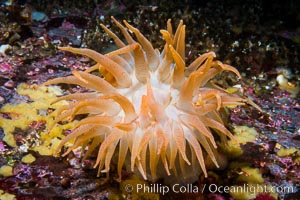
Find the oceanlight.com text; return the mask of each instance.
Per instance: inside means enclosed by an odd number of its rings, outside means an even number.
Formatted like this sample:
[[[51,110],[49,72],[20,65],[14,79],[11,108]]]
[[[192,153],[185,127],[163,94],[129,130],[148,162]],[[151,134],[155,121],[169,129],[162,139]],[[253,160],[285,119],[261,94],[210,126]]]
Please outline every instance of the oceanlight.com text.
[[[275,193],[280,194],[289,193],[293,193],[294,188],[286,186],[275,186],[255,184],[245,184],[237,186],[223,186],[215,184],[204,184],[200,186],[189,184],[184,185],[176,184],[170,186],[161,184],[127,184],[124,189],[128,192],[139,193],[154,193],[164,195],[170,192],[177,193],[205,193],[203,192],[212,193],[246,193],[250,194],[269,193]]]

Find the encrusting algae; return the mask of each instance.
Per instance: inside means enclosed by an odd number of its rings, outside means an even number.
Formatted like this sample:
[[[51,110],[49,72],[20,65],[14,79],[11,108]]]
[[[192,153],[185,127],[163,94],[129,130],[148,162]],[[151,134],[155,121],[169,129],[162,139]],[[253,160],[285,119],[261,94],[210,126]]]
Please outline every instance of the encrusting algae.
[[[231,158],[235,158],[242,155],[243,153],[243,151],[241,147],[240,148],[240,144],[244,145],[245,144],[248,142],[254,142],[256,138],[259,134],[254,128],[250,128],[246,126],[234,126],[233,132],[235,133],[234,136],[236,141],[230,140],[221,144],[220,143],[220,147],[227,156]]]
[[[0,111],[1,113],[5,113],[11,117],[11,119],[5,118],[0,117],[0,127],[2,127],[5,134],[3,139],[9,146],[13,147],[17,147],[17,145],[13,133],[16,128],[27,130],[30,124],[34,122],[39,122],[43,121],[48,127],[54,123],[54,118],[56,115],[56,110],[50,114],[41,114],[46,113],[49,108],[49,104],[55,100],[57,95],[62,95],[62,92],[57,86],[45,87],[30,86],[25,84],[20,84],[17,89],[17,94],[27,96],[30,98],[30,102],[22,102],[16,105],[12,104],[7,104],[2,107]],[[38,152],[42,155],[53,155],[53,154],[61,140],[64,137],[62,133],[64,129],[65,130],[69,129],[74,126],[75,122],[57,126],[50,131],[44,130],[39,133],[35,133],[37,138],[33,139],[35,144],[24,144],[25,146],[22,151],[32,150]],[[50,106],[51,109],[57,109],[62,106],[67,104],[67,102],[62,101],[54,105]],[[23,148],[20,145],[19,148]]]
[[[117,171],[120,178],[123,167],[129,161],[131,171],[138,170],[144,179],[153,180],[165,176],[175,176],[184,181],[189,181],[199,175],[201,169],[205,177],[207,176],[205,157],[209,156],[215,166],[219,167],[217,146],[217,141],[224,142],[229,138],[235,140],[232,134],[225,126],[222,120],[221,115],[225,107],[249,104],[255,105],[247,99],[233,93],[232,94],[209,81],[223,71],[231,71],[241,78],[237,69],[215,59],[215,52],[209,52],[200,56],[188,66],[185,62],[185,39],[186,27],[181,20],[174,34],[170,19],[167,23],[167,30],[160,31],[166,43],[162,52],[154,49],[152,45],[139,31],[124,20],[125,27],[112,17],[112,21],[121,31],[127,43],[126,44],[104,25],[100,25],[114,41],[118,49],[104,55],[89,49],[80,49],[69,47],[58,47],[62,50],[87,56],[98,63],[85,71],[73,71],[71,76],[52,79],[42,85],[46,85],[62,83],[79,85],[91,91],[86,93],[77,93],[59,97],[54,103],[67,100],[70,104],[61,106],[57,111],[56,123],[63,121],[73,121],[75,116],[81,114],[87,114],[87,117],[81,120],[73,127],[72,132],[63,139],[58,148],[57,154],[66,143],[72,142],[63,156],[81,146],[84,155],[83,160],[96,151],[98,155],[94,167],[99,167],[99,173],[109,173],[112,158],[117,158]],[[96,75],[93,71],[98,71],[101,76]],[[132,36],[129,32],[133,33],[137,41]],[[165,170],[160,170],[160,166]]]
[[[278,195],[275,187],[265,181],[262,175],[262,171],[257,168],[248,167],[249,163],[233,162],[232,162],[229,167],[232,170],[237,172],[238,170],[239,174],[235,181],[236,184],[229,186],[229,192],[231,196],[238,200],[251,199],[259,198],[258,197],[259,194],[267,194],[271,197],[275,199],[278,199]]]

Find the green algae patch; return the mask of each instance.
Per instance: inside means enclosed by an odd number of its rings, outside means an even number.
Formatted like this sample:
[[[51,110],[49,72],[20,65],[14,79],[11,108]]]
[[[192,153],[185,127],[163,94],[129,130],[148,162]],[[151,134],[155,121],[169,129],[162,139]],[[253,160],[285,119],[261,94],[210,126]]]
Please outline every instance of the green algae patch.
[[[255,199],[259,193],[269,193],[270,196],[275,198],[276,200],[278,196],[278,195],[275,191],[274,187],[265,183],[264,179],[263,179],[261,171],[257,168],[253,168],[249,167],[247,163],[240,163],[234,162],[236,163],[231,163],[230,168],[240,171],[238,176],[234,182],[238,182],[242,184],[236,185],[234,185],[230,186],[230,195],[236,199],[238,200],[251,199]]]
[[[17,198],[16,199],[15,195],[7,193],[0,189],[0,199],[3,200],[16,200]]]
[[[243,154],[243,150],[241,149],[240,144],[245,144],[248,142],[254,142],[257,136],[258,136],[258,132],[253,128],[250,128],[246,126],[235,126],[233,132],[234,132],[234,136],[236,140],[237,141],[231,140],[230,140],[223,144],[220,144],[220,147],[227,156],[233,158],[237,157]]]
[[[240,176],[236,179],[239,181],[241,181],[249,183],[256,183],[260,184],[264,182],[264,178],[263,180],[262,175],[259,169],[255,168],[245,167],[244,166],[241,170],[243,173],[239,175]]]
[[[13,175],[13,168],[11,166],[7,165],[4,165],[0,167],[0,175],[6,177]]]
[[[0,112],[6,114],[11,117],[9,119],[0,117],[0,127],[2,127],[5,135],[3,139],[9,146],[13,147],[17,147],[13,134],[13,133],[17,127],[22,130],[26,130],[32,122],[43,122],[46,126],[45,130],[39,131],[37,140],[39,140],[36,145],[29,145],[28,149],[33,150],[38,152],[42,155],[51,155],[54,153],[59,142],[63,137],[63,131],[72,128],[75,122],[68,123],[63,125],[56,125],[53,129],[49,130],[47,129],[53,124],[56,114],[56,110],[60,107],[68,103],[65,101],[61,101],[52,105],[50,104],[56,100],[58,95],[62,95],[62,91],[59,87],[55,86],[51,86],[47,87],[45,86],[39,87],[35,85],[31,86],[23,83],[17,87],[17,94],[27,96],[30,98],[30,102],[22,102],[16,105],[12,104],[6,104],[1,108]],[[52,112],[50,111],[55,110]]]
[[[298,153],[300,156],[300,150],[294,147],[290,148],[281,148],[277,153],[277,155],[281,157],[285,157],[295,153]]]
[[[256,198],[258,194],[263,193],[269,193],[269,195],[275,199],[278,199],[278,194],[271,191],[274,191],[274,187],[270,186],[272,185],[253,184],[245,184],[243,185],[235,185],[230,187],[230,194],[233,198],[237,200],[254,199]]]
[[[32,154],[28,154],[24,156],[21,160],[22,163],[29,164],[33,163],[36,159]]]
[[[249,163],[232,162],[229,167],[231,169],[237,173],[238,175],[233,182],[235,182],[239,183],[238,185],[234,185],[230,186],[230,188],[229,192],[231,196],[238,200],[250,199],[254,199],[258,196],[256,195],[263,193],[267,193],[276,200],[278,198],[278,194],[276,192],[276,188],[273,186],[265,183],[265,181],[259,168],[257,168],[249,167]]]

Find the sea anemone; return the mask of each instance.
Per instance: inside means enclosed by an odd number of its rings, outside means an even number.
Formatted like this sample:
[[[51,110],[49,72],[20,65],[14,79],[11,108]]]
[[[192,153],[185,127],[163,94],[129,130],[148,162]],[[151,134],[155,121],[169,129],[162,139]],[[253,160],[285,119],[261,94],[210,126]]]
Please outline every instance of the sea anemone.
[[[135,28],[124,20],[125,27],[112,17],[112,21],[121,30],[127,44],[101,23],[101,27],[114,41],[118,49],[104,55],[89,49],[81,49],[69,47],[58,47],[62,50],[84,55],[94,60],[98,63],[85,71],[73,71],[71,76],[57,78],[47,81],[45,85],[62,83],[78,85],[87,89],[91,92],[83,93],[75,93],[60,97],[55,101],[67,100],[71,103],[58,109],[55,123],[67,120],[72,121],[76,115],[83,114],[88,117],[81,119],[68,135],[63,139],[58,148],[58,153],[66,143],[70,143],[64,155],[81,146],[84,159],[96,152],[98,156],[94,166],[99,168],[98,174],[110,172],[111,159],[117,159],[117,172],[120,177],[123,167],[127,161],[132,171],[138,170],[144,179],[157,180],[162,168],[165,174],[179,176],[184,179],[190,175],[197,177],[197,173],[187,173],[187,169],[202,169],[205,177],[208,177],[204,158],[208,157],[218,168],[217,149],[217,141],[225,142],[228,138],[234,139],[233,135],[225,126],[220,113],[228,106],[244,105],[248,100],[235,94],[230,94],[220,87],[213,84],[210,80],[223,71],[231,71],[241,78],[241,76],[236,68],[215,60],[216,56],[214,52],[205,53],[187,66],[185,62],[185,26],[181,20],[174,34],[172,29],[171,20],[167,20],[167,30],[160,30],[166,44],[161,52],[153,48],[152,44]],[[134,35],[137,41],[133,39],[130,33]]]

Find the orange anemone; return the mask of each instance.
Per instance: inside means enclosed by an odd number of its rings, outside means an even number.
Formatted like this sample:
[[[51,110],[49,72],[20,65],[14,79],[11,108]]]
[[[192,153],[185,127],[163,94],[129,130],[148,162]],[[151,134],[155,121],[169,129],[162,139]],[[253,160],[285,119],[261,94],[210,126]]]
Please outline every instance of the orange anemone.
[[[231,71],[241,78],[237,69],[216,60],[214,52],[205,53],[187,66],[185,62],[185,26],[181,20],[174,34],[171,25],[171,20],[167,20],[167,30],[160,31],[166,43],[161,53],[155,49],[139,30],[124,21],[125,27],[112,17],[112,21],[121,31],[127,44],[105,26],[101,25],[104,30],[114,41],[118,49],[104,55],[89,49],[81,49],[69,47],[62,47],[58,49],[86,56],[94,60],[97,64],[85,71],[72,71],[73,75],[50,80],[44,84],[53,84],[62,83],[79,85],[91,91],[87,93],[77,93],[59,97],[57,101],[66,100],[70,101],[69,105],[61,107],[56,118],[55,123],[66,120],[73,120],[76,115],[87,113],[87,117],[78,122],[70,134],[63,139],[59,146],[58,151],[68,142],[72,142],[63,156],[67,154],[76,148],[82,147],[85,159],[94,152],[98,152],[95,167],[99,167],[99,172],[109,173],[112,158],[117,159],[117,171],[120,177],[122,168],[128,160],[131,171],[138,170],[144,179],[156,180],[161,172],[161,165],[165,174],[179,176],[186,178],[191,175],[196,177],[199,172],[195,169],[201,169],[207,178],[207,169],[204,161],[207,155],[218,168],[216,138],[221,141],[234,138],[230,131],[224,125],[220,113],[224,107],[245,104],[248,100],[235,94],[229,94],[224,90],[211,84],[210,80],[223,71]],[[96,70],[100,71],[101,77],[90,73]],[[134,35],[137,41],[133,38],[129,31]],[[195,173],[188,172],[191,168]]]

